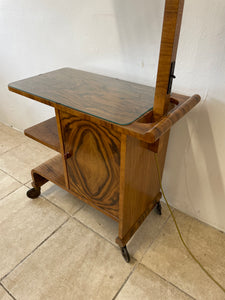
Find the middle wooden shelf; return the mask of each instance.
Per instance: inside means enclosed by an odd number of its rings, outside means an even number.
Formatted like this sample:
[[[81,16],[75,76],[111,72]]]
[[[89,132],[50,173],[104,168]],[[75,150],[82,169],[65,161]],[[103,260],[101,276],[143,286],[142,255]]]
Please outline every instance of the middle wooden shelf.
[[[24,131],[24,134],[30,138],[31,138],[58,152],[60,152],[60,147],[59,138],[58,134],[56,116],[45,121],[35,125],[29,128]]]

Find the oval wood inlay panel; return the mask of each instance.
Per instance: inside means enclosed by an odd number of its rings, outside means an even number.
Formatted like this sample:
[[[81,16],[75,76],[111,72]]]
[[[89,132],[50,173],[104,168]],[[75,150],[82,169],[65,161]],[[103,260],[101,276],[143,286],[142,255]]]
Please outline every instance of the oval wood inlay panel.
[[[64,139],[64,143],[65,153],[71,153],[71,157],[67,159],[67,166],[70,189],[77,194],[93,202],[94,204],[102,209],[106,210],[113,215],[118,217],[119,189],[120,148],[120,134],[102,126],[100,127],[96,124],[92,122],[78,118],[67,113],[61,112],[61,121]]]
[[[99,190],[103,188],[109,177],[109,171],[105,163],[103,154],[99,151],[99,147],[101,150],[101,146],[97,138],[90,130],[83,130],[80,142],[79,147],[76,152],[75,160],[77,164],[78,169],[80,170],[80,174],[83,180],[86,184],[85,185],[87,189],[87,193],[97,196],[99,194]],[[95,164],[97,160],[98,164]]]

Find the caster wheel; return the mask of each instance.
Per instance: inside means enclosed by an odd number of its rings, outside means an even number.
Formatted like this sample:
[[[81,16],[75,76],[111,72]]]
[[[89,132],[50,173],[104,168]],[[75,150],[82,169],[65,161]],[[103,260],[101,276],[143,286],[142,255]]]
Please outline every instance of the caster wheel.
[[[128,264],[130,261],[130,256],[126,246],[125,246],[121,248],[121,252],[123,257]]]
[[[33,188],[27,191],[27,195],[26,193],[27,197],[28,197],[32,199],[34,199],[38,197],[40,195],[41,189],[40,187],[36,188]]]
[[[162,207],[160,202],[159,201],[156,205],[156,210],[159,215],[162,215]]]

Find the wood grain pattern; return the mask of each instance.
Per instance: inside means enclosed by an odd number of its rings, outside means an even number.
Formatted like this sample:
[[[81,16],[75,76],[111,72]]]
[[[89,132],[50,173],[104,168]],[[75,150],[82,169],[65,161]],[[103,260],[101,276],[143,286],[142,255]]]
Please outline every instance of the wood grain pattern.
[[[128,135],[124,141],[127,145],[122,145],[126,151],[121,160],[121,166],[120,185],[123,190],[120,200],[119,227],[119,235],[117,241],[125,244],[134,233],[154,206],[158,200],[158,196],[160,191],[160,186],[158,180],[156,167],[154,157],[154,153],[146,148],[138,139],[129,136]],[[160,169],[162,173],[164,165],[168,141],[169,135],[169,131],[161,137],[159,141],[158,153]]]
[[[95,74],[69,68],[64,68],[55,71],[36,76],[9,84],[9,90],[22,95],[57,108],[60,106],[60,111],[63,107],[69,107],[75,110],[80,111],[86,114],[97,116],[97,117],[114,123],[118,123],[123,125],[131,123],[153,107],[154,95],[154,89],[151,87]]]
[[[155,95],[154,102],[154,108],[153,106],[154,116],[155,120],[157,120],[167,112],[169,104],[170,95],[167,93],[170,74],[171,63],[175,61],[176,59],[177,50],[183,12],[184,0],[166,0],[165,7],[163,28],[162,32],[161,45],[159,59],[157,78]]]
[[[137,119],[136,121],[131,124],[123,126],[102,119],[71,108],[66,106],[65,105],[65,101],[63,105],[59,103],[49,101],[43,98],[37,97],[32,94],[29,94],[22,91],[14,90],[14,88],[10,87],[10,90],[14,91],[36,100],[56,107],[56,111],[63,111],[68,113],[75,114],[79,117],[86,120],[95,122],[100,126],[106,127],[110,130],[115,130],[115,131],[133,136],[141,140],[152,143],[154,141],[148,139],[148,135],[144,135],[155,125],[151,119],[151,122],[144,123],[142,120],[147,115],[151,115],[152,111],[151,110],[147,112],[142,116]],[[72,96],[75,92],[75,90],[67,90],[61,101],[68,96],[68,102],[73,101]],[[86,72],[83,72],[85,77],[87,86],[90,84],[95,91],[97,96],[99,92],[99,96],[101,99],[101,95],[100,91],[97,92],[97,86],[96,90],[92,80],[89,83],[88,78],[86,78]],[[132,96],[130,101],[135,105],[138,103],[138,105],[142,105],[142,101],[133,102],[137,100],[137,93],[133,99]],[[180,106],[187,98],[184,96],[180,96],[177,98]],[[108,102],[107,106],[110,111],[110,105],[114,114],[113,105],[116,105],[116,102]],[[80,104],[83,100],[81,94],[79,94]],[[147,98],[147,89],[144,93],[146,92],[146,100]],[[57,129],[60,135],[60,128]],[[170,97],[174,98],[173,93]],[[193,103],[195,106],[198,102]],[[28,85],[32,85],[30,81]],[[61,97],[59,93],[57,97]],[[19,87],[22,84],[18,83]],[[45,89],[41,92],[44,93]],[[113,95],[111,95],[111,96],[113,100]],[[140,94],[142,95],[143,90]],[[39,86],[37,84],[36,88]],[[130,92],[133,90],[131,88]],[[52,97],[54,94],[52,92]],[[126,104],[124,101],[124,106]],[[81,72],[83,71],[79,71],[79,73]],[[120,117],[122,116],[120,113]],[[100,80],[100,78],[97,79]],[[60,101],[60,99],[57,100]],[[53,73],[55,72],[50,72]],[[35,76],[38,77],[40,76]],[[145,87],[148,88],[150,87]],[[124,92],[125,94],[125,89]],[[104,90],[103,93],[104,95]],[[141,95],[140,98],[141,100]]]
[[[162,117],[157,121],[155,122],[151,111],[135,122],[129,125],[125,126],[121,126],[117,129],[122,133],[135,137],[138,139],[151,144],[154,143],[168,130],[178,121],[184,116],[194,107],[200,102],[200,95],[195,95],[191,97],[181,95],[177,94],[173,94],[173,97],[170,98],[171,102],[173,105],[171,109],[168,114]]]
[[[56,118],[54,117],[52,118],[47,120],[29,128],[24,131],[24,134],[29,137],[33,139],[58,152],[60,152],[59,138],[57,128]]]
[[[31,173],[33,180],[33,184],[32,182],[33,187],[40,187],[48,181],[50,181],[63,188],[65,187],[64,172],[62,163],[62,159],[61,155],[56,156],[37,167],[32,170]]]
[[[100,211],[114,220],[118,222],[118,217],[117,217],[113,215],[109,212],[97,206],[92,202],[87,199],[81,195],[76,193],[73,191],[68,189],[65,183],[64,177],[64,173],[62,161],[62,155],[58,155],[42,164],[31,171],[33,181],[32,184],[33,187],[40,187],[46,183],[46,182],[51,181],[76,197],[85,202],[96,209]]]
[[[157,121],[152,128],[145,134],[146,139],[151,143],[153,143],[158,140],[161,136],[169,130],[172,126],[174,124],[178,121],[186,114],[199,102],[200,102],[200,96],[198,95],[193,95],[192,97],[188,99],[176,108],[173,110],[166,116],[160,119],[158,123]]]
[[[120,134],[91,122],[81,119],[69,114],[60,113],[64,143],[65,153],[69,153],[67,161],[67,166],[70,190],[81,195],[102,209],[106,210],[114,216],[118,216],[119,194],[119,178],[120,156]]]
[[[64,144],[62,132],[61,120],[60,117],[60,111],[57,109],[55,109],[56,120],[57,122],[57,127],[59,139],[60,147],[60,152],[62,155],[62,161],[64,173],[65,184],[67,189],[69,189],[69,182],[68,177],[67,166],[66,161],[64,155],[65,153]]]
[[[149,203],[148,207],[146,207],[146,208],[142,215],[140,215],[136,222],[132,225],[128,231],[124,236],[120,238],[118,237],[116,238],[116,242],[120,247],[124,247],[134,234],[141,225],[152,210],[155,206],[160,200],[162,195],[160,191],[155,198],[151,201]]]

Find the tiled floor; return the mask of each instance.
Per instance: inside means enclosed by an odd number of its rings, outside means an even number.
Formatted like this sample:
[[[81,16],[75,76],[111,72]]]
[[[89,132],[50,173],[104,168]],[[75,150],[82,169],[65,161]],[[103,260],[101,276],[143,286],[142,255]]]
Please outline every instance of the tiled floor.
[[[163,205],[163,215],[159,216],[153,211],[128,245],[132,259],[130,264],[125,263],[114,240],[117,235],[117,223],[106,217],[51,183],[47,183],[42,189],[42,196],[32,201],[25,196],[30,184],[30,169],[54,155],[54,152],[35,142],[24,137],[22,133],[16,131],[0,123],[0,300],[17,299],[27,300],[40,299],[68,300],[79,299],[115,299],[120,300],[141,299],[225,299],[225,294],[213,283],[206,276],[192,260],[179,241],[173,222],[165,205]],[[225,286],[225,234],[218,231],[175,210],[175,214],[187,243],[206,268]]]

